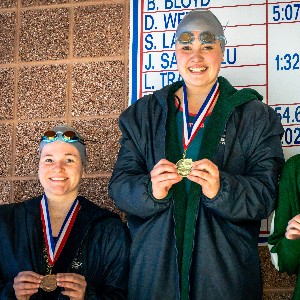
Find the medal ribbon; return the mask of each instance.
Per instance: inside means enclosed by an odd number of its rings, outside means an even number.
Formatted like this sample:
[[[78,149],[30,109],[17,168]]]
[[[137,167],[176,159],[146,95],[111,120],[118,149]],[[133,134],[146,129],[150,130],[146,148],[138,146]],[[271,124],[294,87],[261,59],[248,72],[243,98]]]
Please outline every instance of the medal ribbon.
[[[43,228],[44,236],[45,241],[47,249],[49,263],[52,268],[55,262],[58,258],[68,238],[73,225],[80,208],[79,200],[76,198],[71,207],[64,221],[59,233],[56,244],[55,243],[53,238],[51,225],[46,195],[44,194],[40,204],[41,218]]]
[[[188,129],[189,115],[188,106],[188,102],[186,89],[186,85],[184,83],[183,88],[183,128],[184,126],[183,133],[183,141],[184,153],[185,153],[188,147],[194,138],[196,134],[200,128],[211,107],[219,93],[219,84],[217,80],[216,82],[207,96],[204,102],[200,108],[198,113],[193,122],[192,127],[190,131]]]

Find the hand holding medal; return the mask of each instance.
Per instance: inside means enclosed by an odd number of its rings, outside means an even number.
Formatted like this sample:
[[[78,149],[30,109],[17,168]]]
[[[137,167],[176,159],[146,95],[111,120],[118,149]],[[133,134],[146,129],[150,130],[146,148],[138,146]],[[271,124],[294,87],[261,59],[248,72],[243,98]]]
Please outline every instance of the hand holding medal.
[[[203,159],[192,163],[192,169],[189,175],[188,174],[188,179],[192,181],[201,185],[203,194],[207,197],[211,199],[215,197],[218,193],[220,188],[220,175],[218,167],[212,162],[211,161],[207,159]]]
[[[165,159],[161,159],[154,167],[150,173],[151,180],[152,184],[152,190],[153,196],[157,199],[162,199],[166,197],[170,188],[175,184],[182,180],[182,178],[177,172],[176,165]]]
[[[14,282],[13,286],[15,293],[17,299],[28,299],[34,294],[38,292],[38,289],[43,276],[36,273],[32,271],[24,271],[20,273],[14,278]]]
[[[58,286],[63,288],[63,291],[61,291],[62,294],[66,296],[70,297],[70,299],[76,299],[81,300],[85,298],[85,294],[87,283],[84,276],[74,273],[58,273],[57,276],[57,284]]]

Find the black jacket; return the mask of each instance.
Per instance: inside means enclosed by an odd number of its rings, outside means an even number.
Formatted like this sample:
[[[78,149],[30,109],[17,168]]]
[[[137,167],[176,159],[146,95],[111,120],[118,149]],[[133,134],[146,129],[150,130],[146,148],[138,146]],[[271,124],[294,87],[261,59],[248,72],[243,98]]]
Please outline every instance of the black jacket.
[[[126,299],[127,295],[128,269],[128,258],[130,242],[129,234],[126,227],[117,215],[101,208],[82,197],[78,197],[81,207],[67,241],[58,259],[55,263],[52,272],[54,274],[61,272],[77,273],[85,276],[88,285],[86,291],[85,299]],[[16,299],[13,287],[13,280],[20,271],[32,271],[45,276],[48,268],[45,257],[45,246],[41,222],[40,209],[41,196],[21,203],[0,205],[0,299]],[[69,299],[61,294],[58,287],[54,292],[48,293],[41,290],[30,299]]]
[[[258,239],[261,220],[267,218],[274,208],[276,200],[278,176],[284,161],[280,138],[283,132],[279,118],[273,109],[261,102],[262,97],[252,89],[245,89],[238,91],[230,85],[226,79],[219,77],[220,94],[204,132],[198,158],[208,158],[218,166],[220,171],[221,187],[217,196],[211,200],[204,196],[199,185],[192,183],[190,190],[186,192],[184,182],[174,185],[166,199],[159,201],[152,197],[149,173],[160,159],[165,158],[175,163],[182,157],[179,144],[174,112],[171,107],[175,99],[171,96],[183,83],[168,86],[141,99],[124,111],[120,117],[120,128],[122,132],[121,147],[109,186],[109,192],[118,208],[126,212],[132,240],[130,259],[129,300],[174,300],[178,299],[239,300],[254,300],[262,298],[262,287],[258,249]],[[178,235],[181,231],[183,235],[182,242],[183,253],[182,261],[178,267]],[[184,212],[182,205],[184,201],[187,205]]]

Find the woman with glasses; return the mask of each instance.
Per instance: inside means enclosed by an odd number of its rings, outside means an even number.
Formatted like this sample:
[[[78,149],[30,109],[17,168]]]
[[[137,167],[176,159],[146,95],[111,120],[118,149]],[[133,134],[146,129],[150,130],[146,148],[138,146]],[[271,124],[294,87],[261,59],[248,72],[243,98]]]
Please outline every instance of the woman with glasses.
[[[39,159],[38,178],[44,190],[43,195],[21,203],[4,205],[0,206],[0,299],[30,299],[126,299],[127,295],[128,258],[130,238],[126,227],[117,215],[99,207],[87,199],[78,195],[79,185],[84,173],[84,168],[86,161],[86,147],[83,139],[74,129],[67,126],[58,126],[44,133],[39,145]]]
[[[121,147],[109,185],[109,192],[119,209],[126,212],[132,240],[130,259],[129,299],[144,300],[156,299],[173,300],[179,299],[240,300],[262,298],[262,286],[258,250],[258,239],[261,220],[267,218],[274,208],[276,196],[278,174],[284,161],[280,138],[284,131],[274,110],[262,103],[262,96],[253,89],[236,90],[225,78],[219,76],[226,41],[222,25],[210,10],[196,9],[185,15],[177,28],[175,49],[179,73],[183,80],[170,85],[140,99],[121,114],[119,123],[122,132]]]

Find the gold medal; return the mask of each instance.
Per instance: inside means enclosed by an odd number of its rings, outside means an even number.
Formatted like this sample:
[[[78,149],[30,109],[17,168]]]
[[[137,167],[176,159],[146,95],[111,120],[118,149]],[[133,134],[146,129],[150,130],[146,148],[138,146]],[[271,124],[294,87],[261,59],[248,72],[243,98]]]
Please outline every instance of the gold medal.
[[[57,287],[56,275],[48,274],[50,275],[46,275],[42,280],[40,284],[40,288],[47,292],[49,292],[54,291]]]
[[[179,175],[183,177],[187,177],[190,173],[192,168],[192,164],[193,160],[189,158],[181,158],[176,164],[177,171]]]

